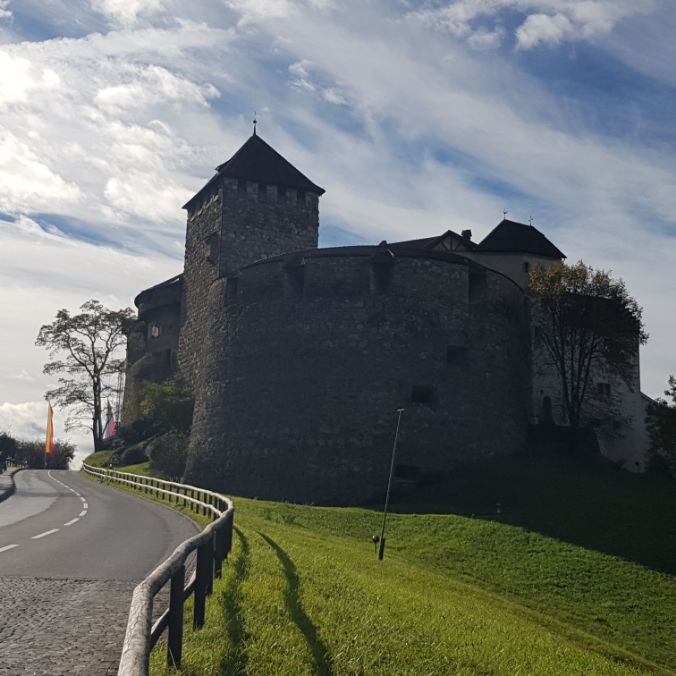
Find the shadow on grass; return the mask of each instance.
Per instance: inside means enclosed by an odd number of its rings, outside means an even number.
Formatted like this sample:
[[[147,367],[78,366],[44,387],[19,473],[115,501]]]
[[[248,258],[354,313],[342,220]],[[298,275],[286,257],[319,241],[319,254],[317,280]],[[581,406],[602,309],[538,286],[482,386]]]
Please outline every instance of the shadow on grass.
[[[422,487],[407,495],[400,495],[391,503],[390,511],[401,513],[450,513],[514,525],[583,547],[629,560],[660,572],[676,574],[676,481],[649,475],[639,475],[618,469],[601,458],[582,460],[564,456],[542,457],[516,456],[491,460],[459,468],[448,478],[434,485]]]
[[[283,567],[287,583],[285,594],[285,600],[287,608],[292,619],[304,636],[312,655],[314,663],[312,673],[321,676],[332,676],[334,672],[331,663],[331,657],[329,649],[319,636],[316,628],[302,606],[299,594],[300,581],[295,564],[284,550],[273,540],[265,534],[258,532],[261,537],[266,541],[275,552]]]
[[[240,542],[240,552],[234,563],[234,578],[228,585],[223,595],[223,608],[228,638],[232,647],[220,665],[220,673],[226,676],[238,676],[247,673],[247,657],[245,649],[246,632],[244,626],[241,585],[247,579],[250,560],[250,548],[247,537],[235,525],[234,530]]]

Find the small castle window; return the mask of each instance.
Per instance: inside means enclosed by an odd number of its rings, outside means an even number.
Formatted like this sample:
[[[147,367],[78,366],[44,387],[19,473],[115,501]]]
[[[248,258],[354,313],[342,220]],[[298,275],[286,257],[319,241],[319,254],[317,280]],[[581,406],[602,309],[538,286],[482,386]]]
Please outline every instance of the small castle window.
[[[285,201],[287,196],[287,192],[285,187],[281,186],[278,186],[277,190],[278,200],[281,201]]]
[[[530,264],[528,261],[524,261],[526,262],[523,262],[523,270],[525,273],[529,273],[530,271]]]
[[[238,179],[238,192],[241,193],[246,193],[247,189],[247,183],[246,179],[240,179],[242,178]]]
[[[297,203],[301,204],[305,204],[306,198],[306,194],[304,190],[299,189],[298,191],[297,189]]]
[[[156,324],[152,324],[150,328],[150,334],[152,338],[157,338],[160,336],[161,332],[161,328],[160,326]]]
[[[469,276],[469,299],[472,300],[483,295],[487,288],[487,279],[486,272],[483,270],[470,269]]]
[[[446,360],[448,364],[456,364],[462,361],[465,354],[465,348],[461,346],[455,345],[448,345],[446,349]]]
[[[436,404],[437,396],[437,389],[434,387],[417,385],[412,387],[411,392],[411,402],[426,405],[432,407]]]
[[[219,242],[219,238],[218,233],[214,233],[207,237],[206,242],[207,253],[206,257],[207,261],[213,264],[217,262],[218,258]]]
[[[410,481],[415,481],[419,476],[421,472],[421,468],[418,466],[402,464],[396,464],[394,470],[394,478],[399,480]]]
[[[259,197],[264,198],[267,196],[267,184],[263,183],[258,183],[258,193]]]
[[[610,384],[605,382],[598,382],[597,385],[597,394],[602,397],[606,397],[610,396],[611,391]]]

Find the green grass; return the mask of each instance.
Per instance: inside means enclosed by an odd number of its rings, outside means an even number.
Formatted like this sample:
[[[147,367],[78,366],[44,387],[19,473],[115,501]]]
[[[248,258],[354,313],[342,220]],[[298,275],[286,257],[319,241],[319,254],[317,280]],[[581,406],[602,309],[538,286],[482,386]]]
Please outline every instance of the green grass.
[[[113,453],[112,451],[98,451],[100,452],[95,452],[86,457],[84,461],[87,464],[93,467],[107,467],[110,458]]]
[[[187,610],[183,674],[584,674],[672,673],[676,665],[676,581],[666,570],[674,565],[676,485],[618,472],[602,464],[582,466],[564,459],[517,458],[459,470],[451,482],[395,502],[396,513],[389,520],[386,560],[378,563],[369,537],[379,529],[380,514],[372,509],[325,508],[236,499],[236,534],[233,551],[208,605],[207,627],[197,632],[190,631],[191,611]],[[153,675],[166,673],[164,651],[160,645],[152,656]],[[502,514],[494,514],[499,500]]]

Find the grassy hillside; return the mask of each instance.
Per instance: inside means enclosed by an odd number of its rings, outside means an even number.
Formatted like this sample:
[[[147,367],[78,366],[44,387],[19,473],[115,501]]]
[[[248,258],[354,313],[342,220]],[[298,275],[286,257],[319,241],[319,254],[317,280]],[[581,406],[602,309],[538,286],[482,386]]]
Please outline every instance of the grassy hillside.
[[[669,673],[676,668],[676,583],[673,574],[676,519],[676,485],[621,473],[601,463],[583,467],[565,460],[522,458],[488,463],[460,471],[447,485],[420,492],[396,503],[390,522],[386,560],[378,563],[369,537],[379,529],[380,515],[376,509],[322,508],[237,499],[236,523],[238,530],[233,553],[210,604],[208,627],[197,633],[187,632],[183,674],[414,674],[606,674]],[[154,673],[163,673],[164,653],[153,655]]]

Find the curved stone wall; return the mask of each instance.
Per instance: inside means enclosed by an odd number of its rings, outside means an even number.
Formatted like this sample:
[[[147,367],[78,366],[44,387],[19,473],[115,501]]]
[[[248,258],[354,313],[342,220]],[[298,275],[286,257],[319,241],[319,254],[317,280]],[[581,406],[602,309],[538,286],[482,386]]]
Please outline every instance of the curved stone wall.
[[[238,277],[217,280],[210,289],[209,306],[214,325],[206,332],[206,359],[198,388],[186,479],[237,495],[328,504],[355,504],[382,497],[385,489],[398,407],[404,407],[397,461],[397,480],[409,482],[446,472],[458,464],[516,451],[524,442],[528,425],[529,369],[524,295],[512,281],[458,256],[398,250],[396,256],[383,246],[316,250],[260,262],[241,270]]]

